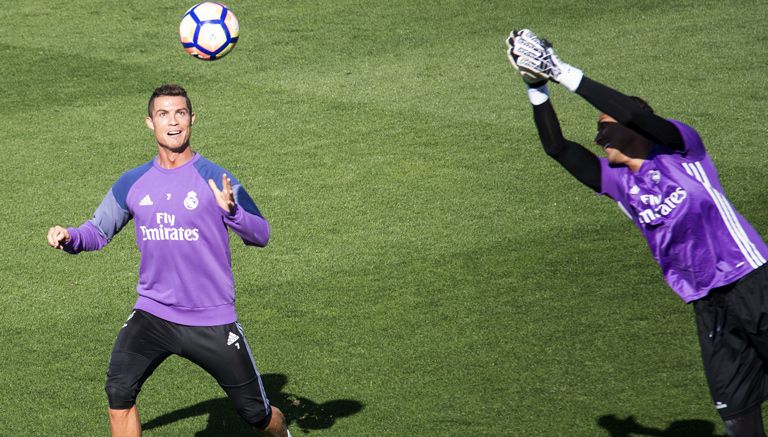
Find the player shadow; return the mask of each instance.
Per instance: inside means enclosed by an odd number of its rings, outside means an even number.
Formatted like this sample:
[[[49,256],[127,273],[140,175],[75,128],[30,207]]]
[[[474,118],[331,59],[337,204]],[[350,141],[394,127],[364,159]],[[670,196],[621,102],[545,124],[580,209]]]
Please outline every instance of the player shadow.
[[[363,409],[363,404],[355,400],[340,399],[319,403],[307,398],[283,392],[284,387],[289,379],[283,374],[264,374],[262,380],[271,404],[278,408],[284,413],[288,425],[297,426],[303,433],[309,433],[313,430],[327,429],[333,426],[338,419],[356,414]],[[177,410],[155,418],[142,425],[143,431],[161,427],[186,418],[204,415],[208,415],[208,421],[205,429],[195,433],[195,437],[213,437],[257,435],[255,431],[238,415],[227,397],[222,397],[201,402],[197,404]]]
[[[620,419],[615,415],[604,415],[597,419],[598,425],[605,429],[610,433],[610,437],[637,437],[641,436],[664,437],[726,437],[725,435],[715,434],[715,424],[708,421],[695,419],[675,421],[671,423],[667,429],[659,429],[647,427],[638,423],[634,416],[629,416],[624,419]]]

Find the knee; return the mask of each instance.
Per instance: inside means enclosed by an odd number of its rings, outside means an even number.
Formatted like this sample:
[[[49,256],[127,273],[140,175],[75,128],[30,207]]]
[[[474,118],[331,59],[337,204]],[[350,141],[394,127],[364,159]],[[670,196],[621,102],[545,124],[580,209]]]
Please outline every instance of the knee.
[[[135,406],[127,409],[114,409],[110,407],[108,410],[109,416],[111,421],[118,420],[122,420],[128,417],[131,413]]]
[[[285,418],[282,412],[277,407],[270,406],[267,410],[266,416],[257,423],[250,423],[255,428],[259,430],[264,431],[271,435],[275,433],[280,434],[287,429],[287,426]]]
[[[245,420],[249,425],[260,430],[265,430],[273,419],[273,415],[270,408],[265,409],[263,406],[251,404],[237,404],[236,402],[235,407],[238,413],[244,421]]]
[[[269,426],[273,415],[273,409],[266,398],[261,385],[261,381],[257,378],[247,384],[237,387],[223,387],[239,415],[249,424],[257,429],[264,430]],[[278,412],[280,420],[282,420],[282,414]]]
[[[118,384],[110,383],[105,384],[105,390],[107,394],[110,411],[110,415],[112,410],[121,411],[125,410],[126,411],[135,405],[135,402],[137,393],[130,389],[124,388]]]
[[[281,410],[276,407],[272,406],[270,408],[270,420],[267,424],[270,428],[277,429],[283,429],[286,425],[286,421],[284,416]]]

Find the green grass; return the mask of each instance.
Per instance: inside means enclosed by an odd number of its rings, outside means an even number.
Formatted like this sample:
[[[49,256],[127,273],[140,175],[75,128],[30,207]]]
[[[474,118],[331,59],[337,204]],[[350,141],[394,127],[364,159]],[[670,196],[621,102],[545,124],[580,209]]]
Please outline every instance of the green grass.
[[[685,120],[699,129],[718,167],[732,201],[764,236],[768,217],[761,180],[765,180],[765,122],[768,2],[650,1],[509,3],[501,1],[299,1],[229,2],[241,22],[241,42],[228,58],[209,64],[191,58],[180,48],[176,33],[185,2],[30,1],[5,4],[0,13],[0,128],[3,138],[0,274],[0,430],[3,435],[103,436],[108,432],[103,384],[111,344],[134,302],[139,257],[130,225],[102,252],[70,256],[48,249],[43,237],[51,224],[78,225],[88,218],[119,174],[152,158],[156,149],[142,119],[151,89],[164,82],[177,82],[189,89],[198,117],[192,147],[231,170],[244,184],[272,224],[273,238],[266,250],[247,248],[233,238],[233,262],[238,291],[238,310],[273,402],[287,412],[294,435],[360,436],[609,436],[632,427],[601,425],[633,415],[639,426],[676,436],[722,434],[722,426],[710,403],[699,356],[692,313],[666,286],[639,234],[610,201],[593,196],[546,156],[539,145],[523,86],[506,62],[504,38],[512,28],[529,27],[553,41],[563,59],[584,69],[591,77],[648,100],[661,114]],[[179,358],[170,358],[147,383],[138,401],[147,436],[242,435],[247,431],[208,374]],[[567,137],[588,145],[593,135],[595,110],[558,87],[552,95]]]

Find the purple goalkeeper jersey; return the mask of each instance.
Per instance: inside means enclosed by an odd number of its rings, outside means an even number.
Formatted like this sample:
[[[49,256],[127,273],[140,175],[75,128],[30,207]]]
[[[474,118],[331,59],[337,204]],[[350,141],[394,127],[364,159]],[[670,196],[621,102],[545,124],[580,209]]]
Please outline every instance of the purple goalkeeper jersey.
[[[132,218],[135,224],[136,242],[141,254],[137,291],[139,295],[135,307],[172,322],[192,326],[209,326],[226,324],[236,321],[234,282],[231,267],[228,228],[232,229],[248,245],[265,246],[269,239],[269,226],[248,194],[232,174],[196,153],[193,159],[178,168],[166,169],[159,166],[156,159],[123,174],[111,188],[94,214],[93,218],[77,228],[69,228],[71,239],[64,249],[71,253],[102,249]],[[232,215],[219,206],[207,181],[212,178],[220,189],[223,172],[231,178],[236,205],[235,211]]]
[[[711,289],[734,282],[765,263],[768,249],[760,236],[729,202],[719,181],[717,172],[697,132],[689,126],[676,120],[669,120],[678,128],[684,141],[684,151],[675,151],[656,145],[637,173],[624,166],[611,167],[605,158],[601,158],[601,193],[614,199],[641,231],[668,284],[686,303],[704,297]]]

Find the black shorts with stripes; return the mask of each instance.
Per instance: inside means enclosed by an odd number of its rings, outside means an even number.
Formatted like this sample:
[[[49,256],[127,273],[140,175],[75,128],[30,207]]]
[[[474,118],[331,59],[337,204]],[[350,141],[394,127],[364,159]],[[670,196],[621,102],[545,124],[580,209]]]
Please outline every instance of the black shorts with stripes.
[[[708,384],[716,409],[724,420],[733,419],[758,406],[768,397],[768,265],[763,265],[734,283],[711,290],[707,296],[694,302],[697,327],[703,362]]]
[[[125,323],[116,340],[111,355],[105,388],[107,392],[110,409],[127,409],[132,407],[144,382],[165,359],[173,354],[183,357],[198,365],[212,375],[229,396],[238,412],[246,421],[262,429],[270,422],[271,410],[262,382],[241,326],[237,323],[215,326],[191,326],[181,325],[164,320],[144,311],[135,310]]]

